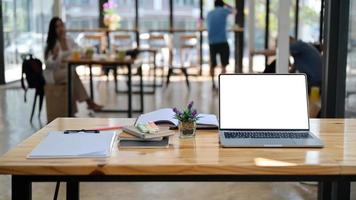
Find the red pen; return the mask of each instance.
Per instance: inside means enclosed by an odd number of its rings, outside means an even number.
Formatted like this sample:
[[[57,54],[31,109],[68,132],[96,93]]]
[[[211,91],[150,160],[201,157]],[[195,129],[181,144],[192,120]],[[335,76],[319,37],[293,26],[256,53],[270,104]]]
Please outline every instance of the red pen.
[[[95,130],[103,131],[112,130],[122,129],[124,127],[122,126],[109,126],[111,127],[107,127],[95,128]]]

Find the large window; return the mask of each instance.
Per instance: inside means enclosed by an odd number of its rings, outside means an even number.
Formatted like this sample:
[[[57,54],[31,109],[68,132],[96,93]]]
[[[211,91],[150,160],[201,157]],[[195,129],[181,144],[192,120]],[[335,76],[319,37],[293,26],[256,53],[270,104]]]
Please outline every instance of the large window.
[[[98,28],[99,26],[99,0],[63,0],[62,9],[62,17],[63,19],[66,23],[67,28],[79,29],[92,28]]]
[[[279,1],[281,0],[270,0],[270,10],[269,29],[269,48],[275,48],[276,46],[276,40],[278,36],[278,17]],[[290,27],[289,34],[292,36],[296,36],[294,35],[295,25],[295,12],[296,2],[295,0],[291,0],[290,15]]]
[[[49,21],[52,16],[52,9],[53,1],[43,0],[4,0],[2,8],[4,36],[4,47],[5,69],[5,81],[8,82],[20,79],[21,73],[22,55],[30,53],[43,61],[43,55],[46,36]]]
[[[135,0],[114,0],[114,1],[117,5],[117,13],[120,17],[120,28],[123,29],[134,29],[135,27]]]
[[[139,24],[140,32],[142,33],[150,31],[150,30],[167,29],[169,28],[169,1],[167,0],[139,0]]]
[[[356,16],[355,12],[353,12],[356,8],[356,2],[354,1],[350,1],[350,10],[349,31],[348,52],[347,65],[347,69],[346,90],[345,113],[345,117],[356,117],[356,58]]]
[[[321,0],[300,0],[299,5],[299,10],[298,39],[300,39],[307,42],[317,42],[319,41],[320,29],[320,16],[321,4]]]
[[[174,15],[174,28],[181,29],[197,29],[198,25],[200,21],[200,15],[199,0],[175,0],[173,1]]]
[[[199,47],[200,36],[198,30],[200,23],[201,25],[200,16],[200,5],[199,0],[173,0],[173,19],[174,21],[173,26],[175,30],[179,31],[173,34],[173,65],[178,66],[183,66],[187,67],[192,66],[196,66],[199,64],[199,60],[200,54],[198,53]],[[183,47],[189,43],[190,48],[185,48]],[[186,32],[180,32],[179,30],[190,30]]]

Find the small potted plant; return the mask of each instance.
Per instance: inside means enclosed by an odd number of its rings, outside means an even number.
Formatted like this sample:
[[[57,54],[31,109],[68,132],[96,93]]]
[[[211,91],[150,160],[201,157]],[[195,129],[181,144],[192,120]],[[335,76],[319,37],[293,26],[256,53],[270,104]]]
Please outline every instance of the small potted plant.
[[[190,138],[195,136],[196,128],[196,122],[199,118],[198,114],[196,109],[193,109],[193,106],[194,102],[192,101],[188,104],[187,108],[182,111],[179,111],[177,108],[173,108],[174,114],[175,112],[174,118],[178,119],[179,123],[178,127],[181,139],[182,138]]]
[[[86,49],[85,52],[85,57],[88,59],[93,59],[94,52],[94,48],[90,47]]]

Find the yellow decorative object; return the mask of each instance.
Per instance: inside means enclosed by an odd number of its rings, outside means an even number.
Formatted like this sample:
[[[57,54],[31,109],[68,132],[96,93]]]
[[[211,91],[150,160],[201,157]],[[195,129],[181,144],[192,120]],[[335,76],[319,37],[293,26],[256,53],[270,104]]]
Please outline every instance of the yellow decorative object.
[[[109,0],[109,1],[103,4],[104,16],[103,22],[106,27],[110,30],[117,30],[119,27],[119,23],[121,19],[119,15],[116,12],[117,5],[113,0]]]

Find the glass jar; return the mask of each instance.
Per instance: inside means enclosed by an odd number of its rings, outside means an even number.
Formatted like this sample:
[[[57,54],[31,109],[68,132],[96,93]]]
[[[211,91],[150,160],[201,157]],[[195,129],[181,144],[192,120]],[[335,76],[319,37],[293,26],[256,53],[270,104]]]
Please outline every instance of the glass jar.
[[[178,126],[180,137],[181,138],[191,138],[195,137],[196,129],[196,122],[179,122],[179,126]]]

